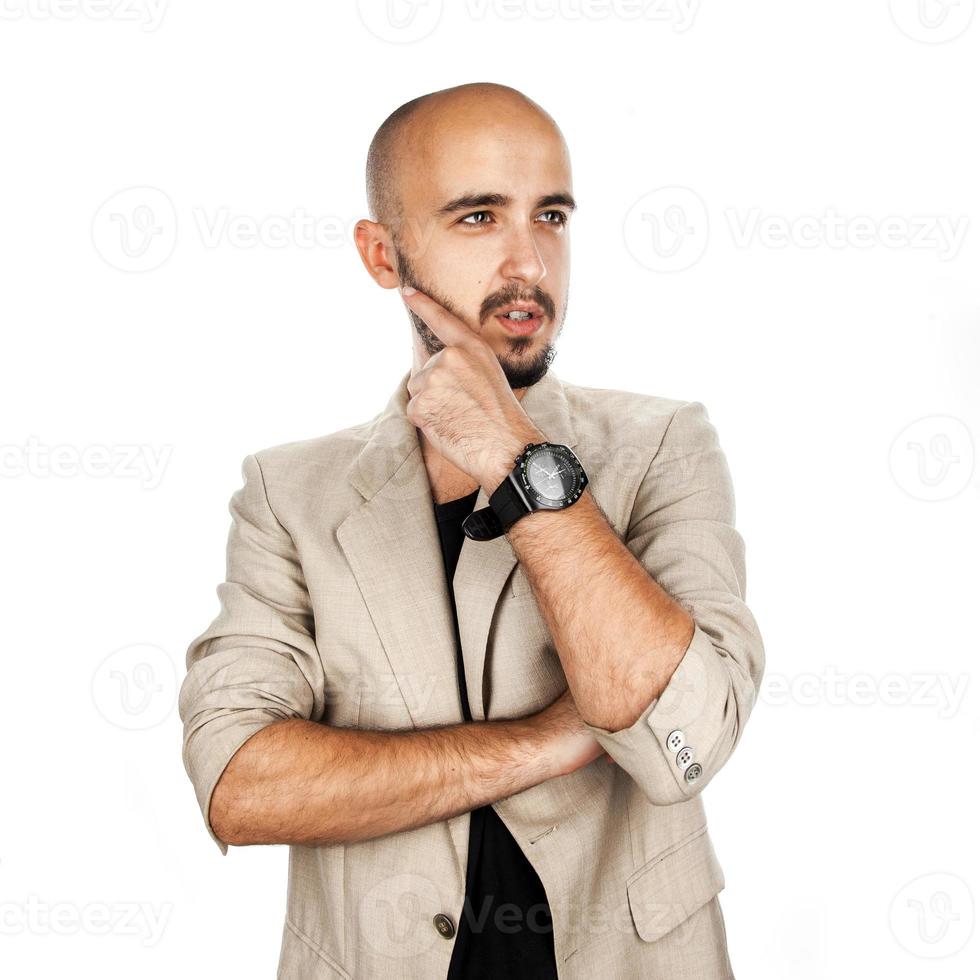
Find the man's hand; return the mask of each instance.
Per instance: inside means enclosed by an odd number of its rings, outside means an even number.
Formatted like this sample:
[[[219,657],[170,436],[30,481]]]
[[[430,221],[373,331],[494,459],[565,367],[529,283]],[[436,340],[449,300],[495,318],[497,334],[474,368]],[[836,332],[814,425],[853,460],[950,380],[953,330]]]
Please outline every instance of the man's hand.
[[[570,691],[567,687],[565,692],[543,710],[532,716],[534,722],[549,739],[546,752],[554,768],[552,775],[563,775],[573,772],[596,759],[600,755],[605,755],[607,764],[614,761],[584,725]]]
[[[465,323],[422,292],[403,294],[406,304],[420,317],[445,346],[409,379],[406,415],[444,458],[492,492],[512,469],[514,459],[527,443],[547,441],[545,436],[535,427],[511,389],[497,356],[488,343]]]

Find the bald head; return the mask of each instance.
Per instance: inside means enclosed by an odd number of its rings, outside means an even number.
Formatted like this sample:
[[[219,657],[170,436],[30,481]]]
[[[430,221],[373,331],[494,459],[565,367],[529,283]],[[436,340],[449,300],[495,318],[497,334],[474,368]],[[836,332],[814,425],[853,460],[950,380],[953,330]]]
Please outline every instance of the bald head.
[[[404,168],[409,160],[424,173],[426,156],[437,152],[441,141],[452,138],[454,133],[473,125],[486,127],[503,124],[527,127],[547,127],[564,142],[557,125],[548,113],[518,90],[501,84],[480,82],[463,84],[417,97],[396,109],[379,127],[369,147],[366,166],[366,193],[371,219],[388,227],[397,240],[405,216],[404,199]]]

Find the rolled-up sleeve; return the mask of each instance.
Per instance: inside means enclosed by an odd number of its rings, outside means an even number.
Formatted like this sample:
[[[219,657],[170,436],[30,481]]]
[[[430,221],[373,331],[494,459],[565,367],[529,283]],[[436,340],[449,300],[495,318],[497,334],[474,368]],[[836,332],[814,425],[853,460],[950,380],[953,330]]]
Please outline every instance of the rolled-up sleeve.
[[[628,548],[662,588],[690,613],[696,625],[690,643],[660,696],[652,701],[630,727],[616,731],[585,725],[616,762],[629,773],[652,804],[665,805],[681,802],[701,792],[730,757],[741,737],[760,689],[765,663],[764,645],[757,622],[746,604],[745,544],[735,527],[735,500],[729,468],[715,429],[702,402],[688,402],[676,410],[638,490],[625,539]]]
[[[243,486],[232,496],[229,506],[232,522],[227,544],[226,581],[216,587],[221,610],[210,626],[190,643],[186,655],[187,672],[179,692],[178,707],[183,727],[183,763],[192,783],[207,829],[224,856],[228,846],[214,833],[209,814],[213,790],[231,758],[249,737],[277,719],[321,717],[324,707],[324,676],[314,637],[313,616],[303,573],[292,539],[273,513],[259,461],[251,454],[242,463]]]

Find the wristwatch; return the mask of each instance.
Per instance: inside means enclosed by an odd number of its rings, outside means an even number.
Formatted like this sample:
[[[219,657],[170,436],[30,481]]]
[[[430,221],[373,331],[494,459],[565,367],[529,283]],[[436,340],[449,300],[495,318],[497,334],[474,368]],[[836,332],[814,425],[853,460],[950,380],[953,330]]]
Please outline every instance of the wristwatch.
[[[545,442],[527,444],[524,449],[515,459],[515,465],[508,477],[493,491],[488,500],[489,506],[468,515],[462,526],[465,536],[481,542],[503,535],[517,520],[536,510],[560,510],[570,506],[578,500],[588,483],[588,478],[577,456],[568,446]]]

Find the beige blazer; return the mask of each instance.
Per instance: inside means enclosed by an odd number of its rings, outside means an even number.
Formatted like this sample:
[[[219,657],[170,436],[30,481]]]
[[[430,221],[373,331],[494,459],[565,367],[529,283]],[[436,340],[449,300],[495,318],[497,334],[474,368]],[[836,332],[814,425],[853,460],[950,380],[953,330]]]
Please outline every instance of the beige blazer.
[[[543,882],[551,906],[558,973],[565,980],[660,978],[664,980],[721,980],[732,976],[718,894],[726,883],[708,833],[701,792],[728,759],[742,735],[763,678],[764,651],[759,629],[745,602],[744,542],[734,527],[735,506],[729,468],[704,404],[564,383],[550,370],[521,403],[548,440],[573,447],[590,477],[590,491],[632,553],[697,622],[692,642],[665,690],[631,727],[618,732],[591,728],[617,765],[603,759],[493,804]],[[461,723],[454,634],[432,498],[415,428],[405,414],[407,371],[381,413],[364,423],[325,436],[260,450],[243,461],[244,485],[231,497],[226,581],[217,587],[221,613],[189,646],[179,701],[185,764],[209,832],[224,855],[228,853],[207,820],[212,789],[233,754],[253,734],[276,719],[306,718],[328,725],[387,730]],[[469,817],[468,813],[423,827],[345,846],[290,846],[288,890],[278,978],[445,978],[463,905]],[[546,706],[567,687],[562,668],[529,583],[505,536],[488,542],[464,541],[453,583],[473,720],[522,718]],[[475,507],[488,505],[481,488]]]

